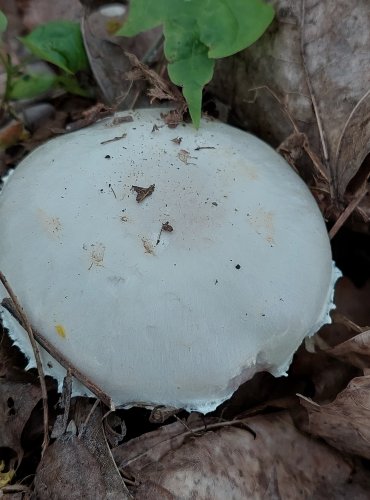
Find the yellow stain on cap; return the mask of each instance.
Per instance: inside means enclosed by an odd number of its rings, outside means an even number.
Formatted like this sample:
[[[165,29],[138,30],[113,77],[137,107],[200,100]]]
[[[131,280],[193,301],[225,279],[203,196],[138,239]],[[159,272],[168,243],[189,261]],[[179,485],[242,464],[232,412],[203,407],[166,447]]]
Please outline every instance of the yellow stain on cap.
[[[55,325],[55,329],[58,335],[62,338],[66,338],[66,331],[64,327],[60,324],[56,324],[58,325]]]

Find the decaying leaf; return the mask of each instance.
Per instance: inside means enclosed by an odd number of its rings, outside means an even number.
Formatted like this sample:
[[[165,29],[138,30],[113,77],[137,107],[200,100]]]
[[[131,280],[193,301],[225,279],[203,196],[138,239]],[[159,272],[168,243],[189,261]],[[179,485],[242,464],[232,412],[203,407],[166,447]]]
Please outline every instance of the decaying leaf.
[[[23,456],[23,452],[21,442],[22,433],[33,409],[41,398],[41,392],[40,388],[32,384],[26,383],[6,381],[2,380],[0,386],[0,448],[9,448],[14,451],[17,457],[17,463],[19,464]]]
[[[206,432],[204,424],[191,432],[178,422],[161,428],[118,447],[113,453],[123,474],[135,478],[138,486],[135,490],[135,500],[171,499],[224,500],[229,498],[244,499],[305,499],[348,498],[364,499],[368,497],[367,485],[357,484],[350,461],[344,459],[333,449],[300,433],[294,426],[288,412],[272,414],[245,419],[237,425],[217,425]]]
[[[99,407],[93,408],[91,413],[91,404],[85,401],[79,408],[80,419],[77,425],[70,423],[65,434],[48,447],[37,470],[35,481],[37,496],[40,500],[55,498],[79,499],[84,498],[119,499],[127,499],[131,498],[113,461],[102,427],[102,413]],[[78,428],[79,434],[75,433]]]
[[[343,452],[358,455],[370,460],[370,376],[354,378],[347,386],[336,398],[333,402],[324,405],[320,405],[305,397],[301,396],[300,399],[302,405],[307,411],[309,421],[302,424],[302,428],[310,434],[322,438],[332,446]]]
[[[221,61],[213,87],[219,97],[230,104],[235,118],[243,126],[255,132],[277,146],[295,131],[286,111],[293,120],[298,132],[306,135],[311,149],[320,160],[323,171],[329,180],[332,200],[341,204],[350,180],[355,176],[370,149],[370,104],[369,81],[370,53],[370,13],[368,0],[360,0],[354,3],[346,0],[328,0],[324,2],[309,0],[294,2],[287,0],[272,0],[276,13],[276,19],[263,37],[250,48],[235,56]],[[272,92],[279,97],[279,102],[273,97]]]
[[[0,129],[0,151],[20,142],[27,139],[29,135],[24,126],[23,122],[13,119],[9,122]]]
[[[81,24],[82,36],[92,72],[103,96],[105,101],[108,105],[115,106],[119,103],[121,104],[128,98],[131,87],[130,82],[125,81],[125,74],[131,67],[130,62],[120,46],[115,43],[113,38],[108,32],[106,28],[106,18],[97,10],[90,7],[85,9]],[[125,106],[130,107],[131,103],[126,101]],[[134,91],[137,92],[137,87],[135,87]]]
[[[155,71],[151,69],[145,64],[143,64],[133,53],[125,52],[132,66],[131,71],[127,73],[126,78],[133,81],[144,79],[148,81],[151,86],[147,93],[151,101],[158,100],[167,100],[179,103],[179,107],[185,110],[187,106],[179,90],[172,84],[164,79]]]

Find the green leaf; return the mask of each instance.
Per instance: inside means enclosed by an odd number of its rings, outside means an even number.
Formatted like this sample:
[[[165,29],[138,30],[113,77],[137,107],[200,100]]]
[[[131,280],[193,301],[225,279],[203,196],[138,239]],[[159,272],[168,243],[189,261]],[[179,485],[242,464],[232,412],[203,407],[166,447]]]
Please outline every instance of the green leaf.
[[[72,74],[88,68],[88,61],[84,46],[79,24],[71,21],[53,21],[39,26],[28,35],[20,39],[28,49],[36,56],[57,66],[66,72]]]
[[[45,74],[26,74],[19,77],[13,80],[12,81],[9,98],[14,100],[27,99],[35,97],[40,95],[47,91],[55,85],[56,79],[55,75]]]
[[[199,126],[201,110],[202,88],[212,79],[214,67],[214,59],[229,56],[247,47],[256,41],[263,33],[271,22],[274,16],[273,8],[261,0],[131,0],[129,16],[127,21],[116,35],[131,36],[163,24],[165,40],[164,48],[166,57],[169,63],[168,69],[170,78],[175,84],[183,87],[183,93],[187,101],[190,113],[195,126]]]
[[[4,13],[0,10],[0,34],[1,34],[6,30],[7,26],[8,23],[7,18]]]

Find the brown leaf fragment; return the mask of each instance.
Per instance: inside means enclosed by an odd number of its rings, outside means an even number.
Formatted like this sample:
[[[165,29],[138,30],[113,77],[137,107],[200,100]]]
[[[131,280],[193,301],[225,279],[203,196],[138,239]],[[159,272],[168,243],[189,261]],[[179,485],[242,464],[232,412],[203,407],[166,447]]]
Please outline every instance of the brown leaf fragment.
[[[192,165],[195,163],[191,163],[190,164],[189,159],[196,159],[196,157],[191,156],[188,150],[181,149],[177,155],[180,160],[181,161],[187,165],[192,164]]]
[[[115,116],[112,121],[112,125],[114,126],[119,125],[123,123],[126,123],[133,122],[133,117],[130,115],[126,115],[124,116]]]
[[[178,137],[171,139],[171,142],[176,143],[174,144],[180,145],[182,141],[182,137]]]
[[[182,411],[177,408],[173,407],[159,406],[157,406],[152,409],[149,419],[151,423],[158,423],[162,424],[163,423],[171,417]]]
[[[332,446],[343,452],[360,456],[370,460],[370,450],[369,446],[370,438],[370,376],[364,376],[353,379],[348,385],[336,398],[333,402],[322,405],[318,404],[306,397],[300,396],[301,405],[306,409],[308,416],[308,422],[302,424],[302,429],[312,435],[323,439]]]
[[[200,436],[190,432],[179,422],[168,425],[132,440],[116,448],[113,452],[123,474],[133,474],[139,484],[134,491],[136,500],[154,500],[161,498],[174,500],[180,498],[203,500],[248,499],[309,499],[345,498],[368,499],[369,480],[356,483],[350,461],[328,446],[301,433],[296,429],[287,411],[277,413],[252,417],[230,426],[221,422],[209,432],[203,431]],[[251,428],[255,436],[245,428],[243,424]]]
[[[136,200],[138,203],[142,202],[142,201],[153,193],[155,189],[155,184],[153,184],[146,188],[132,185],[131,190],[135,191],[137,193]]]
[[[162,231],[168,232],[172,232],[173,231],[173,227],[170,225],[168,221],[167,222],[162,224]]]
[[[107,18],[100,13],[99,9],[95,9],[85,8],[81,23],[81,30],[87,55],[94,78],[99,87],[102,98],[108,105],[113,106],[125,102],[128,108],[132,103],[132,98],[130,91],[135,90],[125,78],[125,73],[130,69],[130,62],[120,46],[116,42],[113,37],[108,34],[106,27]]]
[[[82,404],[78,405],[76,415],[76,424],[69,425],[65,434],[48,447],[37,470],[35,481],[36,496],[41,500],[53,498],[57,499],[67,498],[73,500],[84,498],[109,499],[127,499],[131,498],[113,461],[104,433],[102,425],[102,410],[97,406],[90,415],[91,404],[85,399]],[[76,436],[76,426],[82,431]]]
[[[25,128],[24,129],[24,124],[20,121],[13,119],[9,122],[0,129],[0,150],[3,150],[13,145],[25,140],[29,135]]]
[[[126,51],[125,53],[131,64],[133,69],[126,74],[126,79],[134,81],[140,79],[145,79],[150,83],[151,87],[148,92],[148,95],[152,101],[156,99],[161,100],[168,100],[180,103],[184,106],[184,99],[180,91],[171,82],[164,79],[155,71],[151,69],[145,64],[144,64],[133,54]]]
[[[179,109],[172,110],[167,113],[161,113],[161,117],[162,119],[168,127],[172,129],[176,128],[179,124],[183,122],[183,117],[186,110],[187,109],[185,105],[184,106],[180,106]]]
[[[71,123],[67,126],[67,132],[70,132],[84,128],[85,128],[95,123],[97,120],[111,116],[114,112],[114,109],[106,106],[102,103],[97,103],[97,104],[86,110],[82,112],[82,118],[75,121]]]

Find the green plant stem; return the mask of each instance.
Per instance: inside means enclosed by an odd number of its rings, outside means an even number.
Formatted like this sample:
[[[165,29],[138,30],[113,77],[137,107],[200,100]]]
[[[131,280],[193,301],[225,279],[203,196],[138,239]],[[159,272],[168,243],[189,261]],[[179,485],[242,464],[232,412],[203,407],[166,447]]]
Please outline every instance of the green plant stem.
[[[9,55],[0,50],[0,61],[1,63],[4,67],[6,74],[6,80],[4,93],[1,99],[0,106],[0,110],[4,110],[5,106],[5,102],[6,104],[8,102],[11,89],[12,80],[13,76],[13,67]]]

